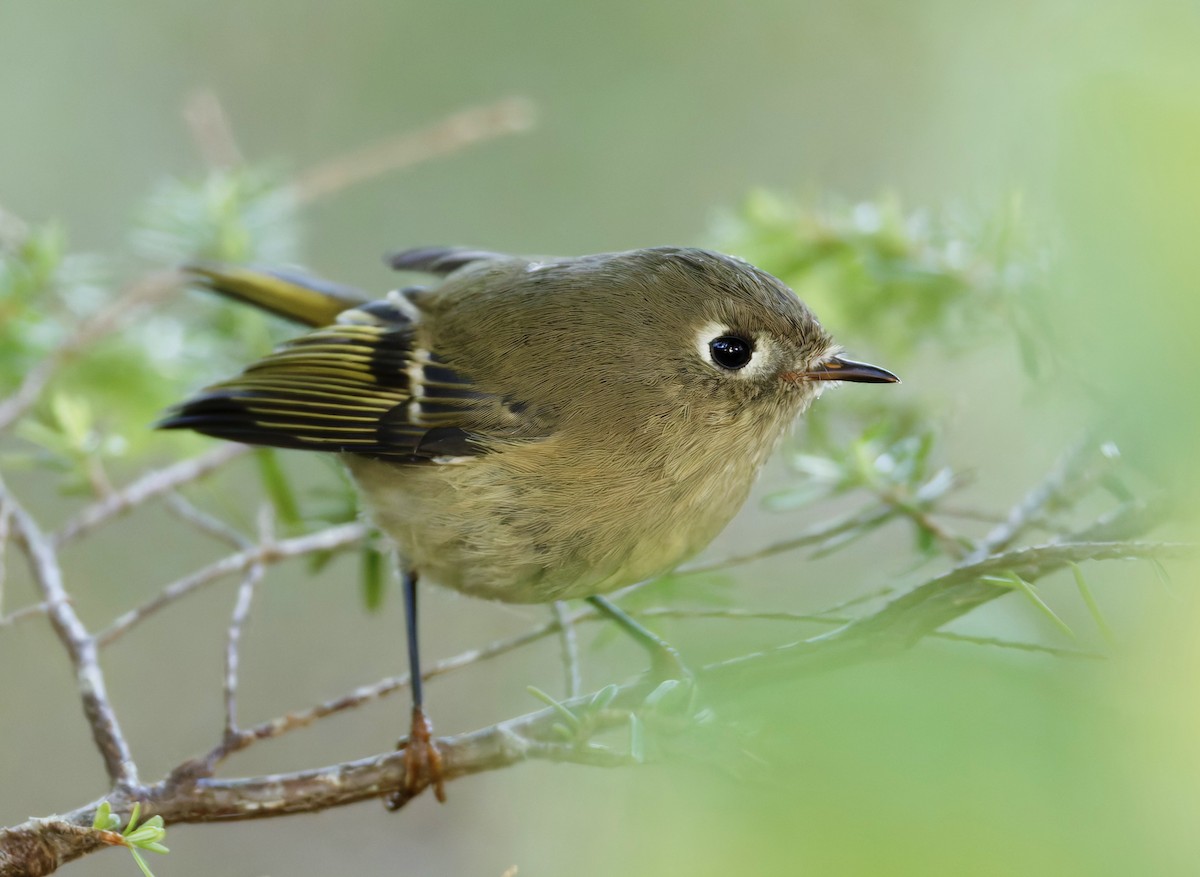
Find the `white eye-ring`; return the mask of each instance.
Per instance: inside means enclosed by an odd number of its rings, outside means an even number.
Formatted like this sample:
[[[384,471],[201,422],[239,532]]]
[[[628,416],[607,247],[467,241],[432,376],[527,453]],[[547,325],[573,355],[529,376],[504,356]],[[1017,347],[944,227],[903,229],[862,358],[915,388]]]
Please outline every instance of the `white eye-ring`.
[[[762,339],[716,323],[707,323],[696,335],[695,343],[697,352],[704,361],[721,371],[737,377],[749,377],[759,373],[767,360],[767,344]]]

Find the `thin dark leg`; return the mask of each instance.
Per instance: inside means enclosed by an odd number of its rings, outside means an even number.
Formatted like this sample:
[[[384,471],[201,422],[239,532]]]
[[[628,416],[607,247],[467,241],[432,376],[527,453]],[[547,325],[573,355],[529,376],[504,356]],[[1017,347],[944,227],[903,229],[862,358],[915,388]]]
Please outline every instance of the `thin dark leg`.
[[[385,797],[385,806],[391,810],[399,809],[427,786],[433,786],[435,795],[440,802],[445,802],[441,755],[432,739],[432,724],[423,712],[423,682],[421,673],[418,634],[416,589],[418,578],[416,570],[404,568],[402,572],[402,587],[405,612],[408,657],[412,698],[412,717],[410,733],[399,745],[404,751],[405,776],[403,787]]]
[[[586,598],[588,602],[601,613],[607,616],[635,639],[651,656],[653,673],[663,678],[680,679],[689,679],[690,674],[680,657],[676,649],[604,597],[597,595]]]
[[[420,655],[418,639],[417,606],[417,585],[418,577],[416,571],[405,568],[401,573],[406,630],[406,634],[412,706],[420,710],[423,706],[423,681],[420,669]]]

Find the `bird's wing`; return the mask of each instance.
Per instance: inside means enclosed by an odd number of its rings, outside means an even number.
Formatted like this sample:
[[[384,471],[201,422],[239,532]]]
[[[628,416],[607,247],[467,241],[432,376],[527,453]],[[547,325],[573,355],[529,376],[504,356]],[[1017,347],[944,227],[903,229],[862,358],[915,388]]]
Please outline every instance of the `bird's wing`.
[[[479,389],[469,377],[417,343],[419,313],[401,292],[339,313],[336,322],[291,341],[230,380],[209,387],[172,410],[158,426],[171,429],[183,428],[238,442],[286,448],[356,453],[413,463],[484,454],[488,438],[537,438],[537,431],[519,403]]]
[[[467,265],[478,262],[521,261],[517,257],[488,251],[457,247],[424,247],[395,253],[387,257],[387,263],[396,270],[421,272],[441,276],[445,276]]]

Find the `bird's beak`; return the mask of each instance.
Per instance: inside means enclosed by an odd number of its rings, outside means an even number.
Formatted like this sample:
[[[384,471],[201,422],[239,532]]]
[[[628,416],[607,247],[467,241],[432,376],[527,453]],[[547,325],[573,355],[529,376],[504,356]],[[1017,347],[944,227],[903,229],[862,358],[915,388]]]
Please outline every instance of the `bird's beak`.
[[[805,372],[789,372],[782,377],[792,382],[813,381],[841,381],[875,383],[899,383],[900,379],[892,373],[882,368],[865,363],[850,360],[834,355]]]

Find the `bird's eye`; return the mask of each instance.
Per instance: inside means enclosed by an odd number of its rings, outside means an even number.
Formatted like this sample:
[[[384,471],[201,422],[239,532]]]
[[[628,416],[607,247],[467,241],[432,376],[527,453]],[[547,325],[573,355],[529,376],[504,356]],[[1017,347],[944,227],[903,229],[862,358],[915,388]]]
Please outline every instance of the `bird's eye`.
[[[710,356],[713,362],[725,369],[736,370],[743,368],[751,361],[754,351],[754,346],[751,341],[734,335],[723,335],[712,340],[709,345]]]

